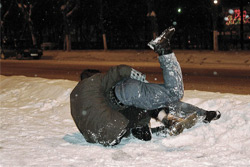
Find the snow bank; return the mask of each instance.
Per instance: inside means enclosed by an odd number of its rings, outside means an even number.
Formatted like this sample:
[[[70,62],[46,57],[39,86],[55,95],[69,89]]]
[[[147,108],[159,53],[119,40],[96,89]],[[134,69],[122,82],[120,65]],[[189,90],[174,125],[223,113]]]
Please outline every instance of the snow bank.
[[[9,77],[1,76],[0,87],[0,100],[1,104],[0,113],[0,166],[131,166],[135,167],[148,166],[171,166],[175,167],[182,166],[198,167],[211,166],[250,166],[250,95],[242,95],[226,94],[196,91],[186,91],[184,101],[190,103],[194,104],[205,109],[216,110],[220,110],[222,114],[221,119],[210,124],[204,124],[200,123],[176,137],[166,137],[154,135],[152,140],[148,142],[140,141],[131,137],[122,140],[120,145],[113,147],[104,147],[98,144],[91,144],[87,143],[77,129],[70,115],[69,96],[71,91],[77,83],[73,81],[63,80],[54,80],[16,76]],[[156,124],[153,120],[151,124]]]

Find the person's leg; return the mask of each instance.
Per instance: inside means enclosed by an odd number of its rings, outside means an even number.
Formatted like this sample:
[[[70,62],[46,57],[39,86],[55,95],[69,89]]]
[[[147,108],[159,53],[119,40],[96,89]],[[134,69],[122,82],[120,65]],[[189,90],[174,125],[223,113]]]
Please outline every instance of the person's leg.
[[[83,70],[83,71],[80,75],[80,79],[82,80],[90,77],[94,75],[95,74],[100,73],[100,71],[95,69],[87,69]]]
[[[212,121],[212,120],[216,120],[220,118],[221,115],[219,111],[208,111],[200,108],[194,105],[180,101],[172,104],[171,104],[168,106],[169,112],[170,113],[178,117],[185,118],[192,114],[196,113],[200,120],[206,123],[208,123]]]
[[[175,103],[171,104],[166,108],[161,110],[155,117],[162,122],[167,130],[168,134],[172,136],[173,135],[178,135],[183,132],[184,129],[188,129],[194,126],[198,121],[203,121],[201,122],[208,123],[212,121],[212,120],[216,120],[220,118],[221,115],[219,111],[208,111],[200,108],[191,104],[180,101]]]
[[[149,110],[165,107],[172,103],[179,101],[183,97],[184,91],[182,78],[182,74],[180,66],[176,58],[174,53],[171,52],[169,43],[170,39],[173,34],[174,30],[173,28],[168,28],[170,29],[165,30],[161,36],[157,38],[159,41],[152,41],[149,43],[159,55],[159,62],[163,72],[164,84],[158,84],[146,83],[133,79],[126,79],[118,83],[115,88],[115,93],[118,99],[125,105],[129,106],[133,106],[144,109]]]
[[[168,106],[169,110],[170,113],[182,118],[184,118],[194,113],[198,113],[196,114],[201,117],[204,116],[205,116],[206,112],[207,111],[191,104],[180,101],[179,102],[173,103]]]

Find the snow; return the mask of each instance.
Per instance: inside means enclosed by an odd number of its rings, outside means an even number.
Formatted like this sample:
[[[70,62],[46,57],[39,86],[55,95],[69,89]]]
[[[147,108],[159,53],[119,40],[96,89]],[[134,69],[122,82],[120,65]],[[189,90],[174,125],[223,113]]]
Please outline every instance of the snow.
[[[106,166],[118,166],[139,167],[143,166],[156,167],[162,166],[179,167],[188,166],[186,167],[227,166],[250,166],[250,95],[241,95],[217,93],[198,91],[185,91],[184,101],[209,110],[220,110],[222,114],[222,118],[209,124],[198,123],[195,127],[184,131],[181,135],[174,137],[153,135],[153,139],[148,142],[144,142],[131,137],[123,139],[121,143],[114,147],[104,147],[98,144],[91,144],[86,142],[76,127],[71,117],[70,113],[69,94],[78,82],[66,80],[53,80],[34,77],[14,76],[6,77],[1,75],[0,88],[0,99],[1,103],[0,112],[1,117],[0,122],[0,166],[89,166],[93,167]],[[152,121],[152,125],[156,125],[156,121]]]

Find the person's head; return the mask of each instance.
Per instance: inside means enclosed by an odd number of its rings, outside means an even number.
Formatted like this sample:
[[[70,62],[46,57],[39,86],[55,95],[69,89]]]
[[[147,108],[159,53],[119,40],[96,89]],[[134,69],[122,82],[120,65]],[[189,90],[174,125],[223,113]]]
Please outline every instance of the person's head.
[[[94,74],[101,73],[99,70],[93,69],[87,69],[83,70],[83,71],[80,76],[81,80],[88,78],[94,75]]]

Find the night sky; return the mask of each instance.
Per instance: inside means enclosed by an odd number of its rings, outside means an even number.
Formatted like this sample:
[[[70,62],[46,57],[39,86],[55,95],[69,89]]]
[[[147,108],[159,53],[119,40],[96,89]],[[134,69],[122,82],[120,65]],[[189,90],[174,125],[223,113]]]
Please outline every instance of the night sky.
[[[231,2],[231,0],[222,0],[215,6],[212,0],[205,0],[201,1],[193,0],[188,1],[184,0],[173,1],[167,0],[139,0],[135,1],[131,0],[120,1],[114,0],[93,0],[89,1],[71,0],[46,0],[42,1],[36,0],[23,1],[23,10],[18,6],[22,1],[18,0],[2,0],[1,17],[2,21],[1,28],[1,36],[10,39],[21,39],[30,40],[30,32],[29,25],[32,25],[35,37],[37,41],[37,45],[47,42],[55,43],[58,49],[63,49],[63,45],[65,34],[70,34],[72,45],[72,49],[99,49],[103,48],[102,39],[102,34],[106,34],[107,41],[109,49],[145,49],[147,42],[153,38],[153,33],[158,34],[166,28],[174,25],[176,28],[175,43],[174,47],[182,49],[212,49],[212,33],[215,23],[217,31],[221,32],[225,31],[225,25],[223,8],[239,8],[241,0],[237,0]],[[242,0],[244,8],[250,6],[250,0]],[[147,14],[151,14],[152,10],[156,13],[156,17],[148,17]],[[28,20],[24,13],[30,13],[31,23]],[[33,8],[29,11],[31,4]],[[180,14],[178,11],[179,7],[181,10]],[[6,11],[10,12],[6,15]]]

